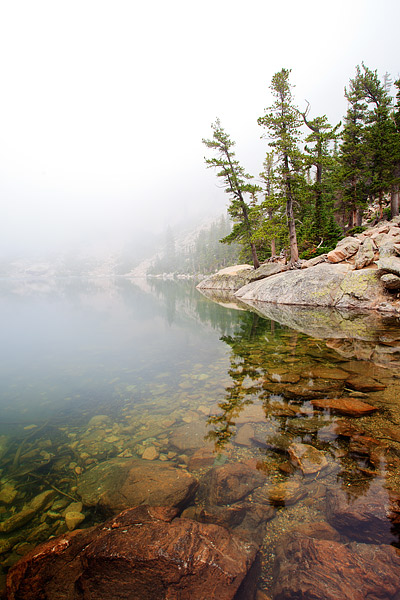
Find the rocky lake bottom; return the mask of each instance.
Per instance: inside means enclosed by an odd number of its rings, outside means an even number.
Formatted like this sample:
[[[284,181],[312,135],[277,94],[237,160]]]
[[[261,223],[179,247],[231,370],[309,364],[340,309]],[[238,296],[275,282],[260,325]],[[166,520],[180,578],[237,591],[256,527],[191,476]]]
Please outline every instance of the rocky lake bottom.
[[[307,322],[296,329],[262,314],[262,309],[252,312],[216,303],[200,295],[190,283],[158,282],[142,284],[126,283],[64,284],[48,288],[6,286],[2,298],[6,315],[16,303],[15,321],[9,319],[9,346],[2,359],[4,374],[0,436],[0,581],[4,589],[7,572],[40,543],[69,532],[98,525],[124,510],[137,505],[173,507],[183,519],[218,524],[260,552],[256,600],[302,598],[400,598],[400,322],[388,318],[362,330],[360,315],[342,314],[348,325],[346,336],[327,330],[322,337],[307,335]],[[17,344],[12,337],[21,321],[24,325],[24,337]],[[30,332],[27,323],[39,318],[40,327]],[[44,333],[46,314],[52,334]]]

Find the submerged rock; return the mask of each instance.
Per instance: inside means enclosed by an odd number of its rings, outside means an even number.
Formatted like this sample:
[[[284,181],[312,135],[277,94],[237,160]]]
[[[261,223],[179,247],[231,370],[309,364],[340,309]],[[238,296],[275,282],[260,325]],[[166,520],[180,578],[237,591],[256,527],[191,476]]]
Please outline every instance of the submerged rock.
[[[274,506],[287,506],[295,504],[307,494],[306,489],[302,486],[300,482],[294,481],[286,481],[272,486],[268,491],[268,496],[270,503]]]
[[[319,472],[328,466],[328,462],[323,452],[308,444],[298,443],[293,443],[288,447],[288,451],[292,464],[300,469],[304,475],[314,474]]]
[[[77,491],[85,506],[97,506],[106,511],[113,513],[142,504],[157,506],[183,507],[187,505],[198,487],[198,481],[194,476],[183,470],[165,464],[161,462],[130,459],[113,459],[104,462],[83,474],[79,480]]]
[[[323,399],[317,399],[311,400],[312,407],[319,409],[324,409],[328,410],[334,414],[346,415],[347,416],[358,417],[370,414],[378,410],[378,408],[371,405],[356,398],[327,398]]]
[[[232,600],[255,561],[258,546],[242,540],[222,527],[175,518],[176,511],[163,508],[138,507],[127,511],[106,523],[95,528],[73,532],[47,542],[21,560],[10,571],[7,582],[7,600],[49,598],[63,600],[82,598],[101,600],[129,598],[133,600],[158,600],[165,598],[187,600]]]
[[[234,503],[242,500],[256,488],[259,487],[265,483],[265,476],[258,471],[243,463],[230,463],[220,467],[216,467],[211,470],[207,476],[206,489],[206,497],[210,505],[225,505]]]
[[[277,550],[277,557],[274,569],[274,600],[366,600],[396,599],[399,597],[400,557],[394,546],[352,543],[347,545],[331,539],[318,539],[294,532],[282,538]]]
[[[374,544],[378,543],[387,544],[399,542],[400,524],[400,496],[387,490],[378,483],[373,483],[370,488],[355,490],[354,495],[350,496],[344,491],[339,489],[327,490],[327,518],[333,527],[351,539],[361,542]]]
[[[205,422],[201,421],[195,421],[197,422],[192,422],[177,428],[173,432],[170,439],[172,445],[179,449],[184,451],[189,450],[194,450],[206,446],[212,449],[213,445],[211,442],[207,443],[206,436],[208,432]]]

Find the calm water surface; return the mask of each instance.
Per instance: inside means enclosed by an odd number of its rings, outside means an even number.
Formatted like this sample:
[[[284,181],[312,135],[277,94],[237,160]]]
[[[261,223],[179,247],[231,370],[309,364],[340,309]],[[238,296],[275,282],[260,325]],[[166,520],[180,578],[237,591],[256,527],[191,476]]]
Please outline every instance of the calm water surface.
[[[251,311],[232,306],[225,298],[207,299],[188,282],[107,280],[86,281],[78,278],[52,281],[4,280],[0,282],[1,353],[0,444],[0,518],[4,524],[21,513],[32,498],[49,488],[58,493],[28,522],[0,534],[0,557],[2,582],[9,567],[39,542],[68,530],[62,514],[70,503],[76,501],[79,478],[96,464],[114,457],[139,458],[145,456],[189,470],[201,481],[207,482],[207,471],[214,466],[241,462],[263,474],[265,481],[244,498],[231,498],[229,504],[245,501],[248,506],[274,508],[266,520],[254,526],[258,532],[263,528],[263,566],[259,587],[270,595],[274,560],[282,535],[307,523],[334,521],[328,500],[345,489],[346,497],[355,500],[384,492],[387,497],[400,492],[400,325],[398,319],[381,319],[289,309],[270,311],[259,305]],[[350,398],[379,409],[363,417],[344,414],[333,405],[318,405],[318,400]],[[388,518],[374,539],[373,527],[367,528],[368,543],[399,545],[398,530]],[[198,496],[186,514],[196,518],[208,507],[207,484],[202,482]],[[215,451],[209,464],[191,465],[190,460],[199,447],[207,446]],[[309,457],[308,467],[295,461],[296,443],[313,447],[318,453]],[[105,517],[85,505],[81,510],[85,518],[80,527],[99,522]],[[359,526],[349,520],[340,534],[360,541]],[[200,442],[192,443],[190,431],[201,431]],[[248,522],[242,531],[252,535]]]

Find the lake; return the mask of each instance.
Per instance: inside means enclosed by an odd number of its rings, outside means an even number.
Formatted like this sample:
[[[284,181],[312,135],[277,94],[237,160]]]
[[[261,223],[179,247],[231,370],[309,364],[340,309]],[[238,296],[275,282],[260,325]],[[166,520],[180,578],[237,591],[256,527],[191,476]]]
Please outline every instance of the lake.
[[[0,535],[1,582],[12,565],[38,543],[68,530],[64,514],[72,502],[81,516],[71,528],[91,526],[107,518],[103,506],[84,501],[82,481],[91,470],[114,459],[137,459],[186,470],[199,480],[198,492],[185,508],[185,516],[208,522],[218,522],[261,545],[261,572],[258,582],[259,598],[289,598],[295,578],[300,590],[304,575],[290,557],[289,548],[304,547],[304,540],[315,540],[314,557],[328,541],[340,554],[345,547],[363,573],[371,567],[365,548],[385,553],[399,547],[400,497],[400,320],[395,318],[286,307],[237,305],[224,295],[205,297],[188,281],[67,278],[51,280],[0,280],[1,349],[0,450],[1,463],[0,516],[3,526]],[[34,498],[47,491],[47,500],[26,520],[24,510]],[[236,468],[234,483],[216,483],[213,474]],[[318,556],[328,577],[332,556],[327,555]]]

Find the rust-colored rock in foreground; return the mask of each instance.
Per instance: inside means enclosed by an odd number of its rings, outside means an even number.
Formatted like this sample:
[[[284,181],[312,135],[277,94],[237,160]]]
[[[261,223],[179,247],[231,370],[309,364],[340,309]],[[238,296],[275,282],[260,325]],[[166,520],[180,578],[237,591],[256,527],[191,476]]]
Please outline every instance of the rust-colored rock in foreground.
[[[245,542],[218,525],[200,523],[187,519],[176,518],[177,509],[141,506],[127,510],[104,524],[94,528],[75,531],[45,543],[23,558],[10,570],[7,581],[7,600],[108,600],[122,598],[133,600],[232,600],[238,597],[238,589],[255,561],[258,547]]]
[[[371,405],[356,398],[330,398],[328,399],[316,399],[311,400],[312,406],[317,409],[326,409],[335,414],[357,417],[370,414],[378,410],[378,408]]]
[[[312,538],[300,533],[293,532],[287,536],[278,549],[275,571],[274,600],[366,600],[399,599],[400,557],[397,549],[392,546],[356,543],[343,544],[337,541]]]

